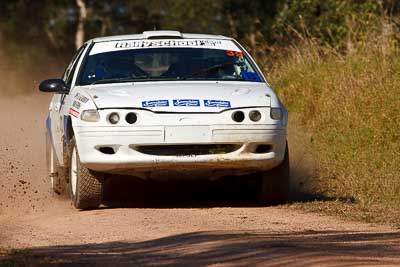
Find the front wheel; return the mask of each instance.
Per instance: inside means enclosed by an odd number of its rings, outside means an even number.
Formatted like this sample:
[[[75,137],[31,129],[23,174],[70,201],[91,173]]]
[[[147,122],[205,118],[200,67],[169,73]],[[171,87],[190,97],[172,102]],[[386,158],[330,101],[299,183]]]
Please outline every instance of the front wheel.
[[[70,175],[69,184],[70,192],[72,203],[75,208],[85,210],[94,209],[98,208],[102,201],[103,191],[103,178],[101,174],[95,172],[88,169],[81,164],[78,152],[76,148],[75,141],[73,138],[70,143],[71,150],[70,161]]]
[[[286,143],[286,147],[284,159],[278,166],[268,171],[263,173],[261,177],[258,189],[258,200],[261,204],[266,205],[273,205],[282,204],[286,203],[289,199],[290,185],[289,157],[288,145]]]

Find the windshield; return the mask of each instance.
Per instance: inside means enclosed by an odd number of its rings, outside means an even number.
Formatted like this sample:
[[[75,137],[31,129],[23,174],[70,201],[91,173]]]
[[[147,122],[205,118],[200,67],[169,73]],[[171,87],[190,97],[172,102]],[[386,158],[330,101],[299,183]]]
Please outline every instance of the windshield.
[[[188,47],[152,48],[141,48],[124,49],[122,51],[114,49],[113,51],[104,51],[94,50],[96,54],[90,54],[84,64],[82,73],[78,82],[81,85],[122,82],[142,81],[199,80],[247,81],[258,82],[262,82],[261,78],[249,61],[241,51],[220,49]]]

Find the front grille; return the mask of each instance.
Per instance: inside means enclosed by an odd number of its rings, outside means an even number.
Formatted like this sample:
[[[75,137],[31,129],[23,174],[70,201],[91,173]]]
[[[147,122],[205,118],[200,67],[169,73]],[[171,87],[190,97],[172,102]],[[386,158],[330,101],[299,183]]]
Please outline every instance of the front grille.
[[[157,156],[182,156],[201,155],[224,154],[230,153],[235,151],[239,149],[242,145],[232,144],[199,144],[195,145],[159,145],[137,146],[133,147],[135,150],[144,154],[152,155]]]

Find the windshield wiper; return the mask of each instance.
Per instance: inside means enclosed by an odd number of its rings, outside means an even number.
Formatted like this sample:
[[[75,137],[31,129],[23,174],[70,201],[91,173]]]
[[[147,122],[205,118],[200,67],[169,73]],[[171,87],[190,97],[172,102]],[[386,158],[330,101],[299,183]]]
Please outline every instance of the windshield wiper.
[[[133,82],[144,79],[145,78],[149,78],[149,76],[143,75],[144,76],[130,77],[124,77],[116,78],[104,79],[95,81],[90,85],[99,84],[111,83],[126,82]]]
[[[222,68],[228,66],[235,65],[238,63],[234,61],[235,62],[227,62],[215,65],[212,66],[207,68],[201,69],[192,73],[189,74],[182,77],[180,78],[182,79],[186,79],[190,77],[196,76],[200,74],[206,73],[216,69]]]

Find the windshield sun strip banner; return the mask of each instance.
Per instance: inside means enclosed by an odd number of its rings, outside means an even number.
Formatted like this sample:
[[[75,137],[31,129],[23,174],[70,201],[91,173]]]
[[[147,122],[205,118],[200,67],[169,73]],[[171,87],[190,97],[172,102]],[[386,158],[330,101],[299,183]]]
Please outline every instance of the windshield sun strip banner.
[[[163,48],[199,48],[210,49],[227,50],[233,53],[237,52],[241,52],[240,48],[236,44],[230,40],[208,39],[165,39],[163,40],[127,40],[104,42],[95,43],[89,54],[90,55],[115,51],[138,49]]]

